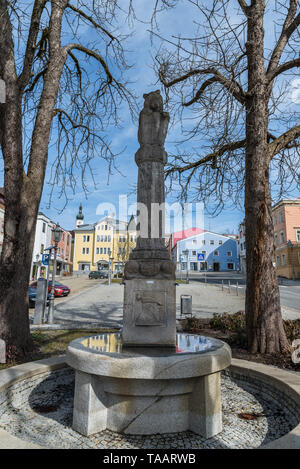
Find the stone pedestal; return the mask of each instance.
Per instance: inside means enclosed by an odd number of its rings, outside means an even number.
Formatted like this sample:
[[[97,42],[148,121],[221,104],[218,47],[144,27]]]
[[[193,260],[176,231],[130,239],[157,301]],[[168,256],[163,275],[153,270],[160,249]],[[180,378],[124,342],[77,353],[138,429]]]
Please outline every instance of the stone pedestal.
[[[114,334],[103,334],[98,341],[96,337],[77,339],[69,345],[67,353],[67,363],[76,370],[75,394],[73,416],[73,429],[86,436],[107,429],[121,433],[145,435],[149,434],[178,432],[190,430],[206,438],[211,437],[222,431],[221,394],[220,371],[230,365],[231,353],[228,345],[218,340],[202,338],[206,344],[202,352],[184,353],[169,352],[165,349],[150,348],[146,349],[119,347],[120,343]],[[104,342],[112,352],[101,352]],[[181,339],[177,344],[182,344]]]
[[[124,299],[124,314],[122,336],[123,344],[129,346],[176,346],[176,301],[175,280],[149,279],[135,279],[133,280],[125,280]]]

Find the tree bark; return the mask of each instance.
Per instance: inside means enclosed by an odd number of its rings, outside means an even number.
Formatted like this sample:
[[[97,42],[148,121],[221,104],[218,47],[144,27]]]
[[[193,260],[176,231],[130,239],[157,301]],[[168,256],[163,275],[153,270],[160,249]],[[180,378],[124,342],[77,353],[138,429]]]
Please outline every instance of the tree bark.
[[[28,308],[28,288],[37,217],[44,181],[48,155],[48,145],[55,103],[57,98],[59,83],[67,53],[60,45],[62,16],[67,0],[52,2],[52,6],[49,30],[49,64],[44,79],[44,84],[33,132],[28,170],[26,175],[23,165],[22,136],[22,87],[18,80],[14,59],[14,49],[11,26],[8,15],[6,2],[0,1],[0,14],[5,15],[0,32],[0,74],[6,83],[7,94],[5,104],[0,105],[1,146],[4,159],[5,214],[4,225],[4,239],[0,265],[0,337],[6,341],[8,359],[23,355],[32,350],[33,344],[30,334]]]
[[[273,263],[275,259],[274,236],[271,201],[269,183],[269,157],[267,149],[268,114],[268,93],[264,59],[264,32],[263,23],[265,2],[253,0],[248,12],[248,35],[247,39],[248,71],[248,91],[246,101],[246,153],[245,176],[245,211],[246,233],[247,269],[246,314],[248,348],[251,353],[284,353],[289,351],[289,345],[284,331],[280,303],[280,296],[277,277]]]

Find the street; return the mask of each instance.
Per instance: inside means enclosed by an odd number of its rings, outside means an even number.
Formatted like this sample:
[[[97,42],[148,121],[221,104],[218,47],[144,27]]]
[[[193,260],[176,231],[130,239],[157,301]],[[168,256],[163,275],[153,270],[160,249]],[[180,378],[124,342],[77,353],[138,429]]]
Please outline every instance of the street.
[[[189,277],[190,281],[194,281],[211,284],[217,284],[221,285],[223,280],[224,289],[229,288],[229,283],[232,290],[236,289],[238,283],[240,293],[245,293],[246,278],[245,275],[235,272],[193,272],[189,271]],[[300,311],[300,280],[295,281],[279,278],[279,284],[281,303],[283,307],[291,308]],[[182,276],[177,275],[177,278],[184,281],[187,275],[183,272]]]
[[[73,324],[91,324],[107,326],[122,326],[123,314],[123,304],[124,286],[118,283],[114,283],[109,286],[103,281],[98,282],[74,295],[71,293],[69,297],[56,302],[54,317],[55,323],[65,324],[70,326]],[[188,285],[184,283],[180,283],[176,290],[176,301],[177,319],[180,319],[180,299],[181,295],[192,295],[192,310],[194,316],[204,318],[212,318],[214,313],[221,313],[226,312],[232,314],[240,310],[244,310],[244,304],[245,298],[243,292],[245,286],[241,286],[238,290],[234,287],[229,291],[228,287],[224,287],[223,292],[220,282],[217,284],[204,283],[193,279]],[[283,319],[296,319],[300,318],[299,298],[300,294],[300,287],[287,287],[281,286],[281,292],[283,304],[282,309]],[[299,307],[289,306],[291,304]]]

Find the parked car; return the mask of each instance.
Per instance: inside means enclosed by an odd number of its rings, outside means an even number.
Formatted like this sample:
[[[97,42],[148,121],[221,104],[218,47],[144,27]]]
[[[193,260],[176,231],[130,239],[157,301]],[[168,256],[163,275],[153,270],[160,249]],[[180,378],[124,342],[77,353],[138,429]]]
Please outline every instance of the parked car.
[[[29,308],[33,308],[35,307],[36,295],[36,287],[32,286],[29,286],[28,290],[29,304]],[[49,303],[50,295],[48,292],[47,299],[47,306]]]
[[[71,291],[69,287],[60,283],[60,282],[55,281],[54,290],[54,296],[56,297],[60,297],[67,296],[70,292]],[[48,283],[48,290],[49,294],[51,291],[52,283],[51,279]],[[30,286],[36,289],[37,287],[37,281],[35,281],[31,283]]]
[[[108,272],[102,271],[91,271],[89,274],[89,278],[92,279],[96,279],[100,278],[100,279],[102,278],[107,279],[108,277]]]

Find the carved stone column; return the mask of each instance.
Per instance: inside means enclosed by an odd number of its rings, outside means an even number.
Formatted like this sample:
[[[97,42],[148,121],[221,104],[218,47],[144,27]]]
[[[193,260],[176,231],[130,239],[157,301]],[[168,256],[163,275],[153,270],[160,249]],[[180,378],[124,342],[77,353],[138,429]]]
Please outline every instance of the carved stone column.
[[[163,111],[163,101],[159,91],[155,91],[144,95],[145,102],[139,118],[138,140],[141,145],[134,158],[138,166],[138,183],[137,200],[138,204],[137,223],[137,246],[132,252],[124,270],[125,291],[124,295],[124,323],[122,335],[124,344],[133,345],[165,345],[176,346],[175,266],[171,260],[165,244],[165,205],[164,165],[168,161],[164,146],[169,120],[169,114]]]

